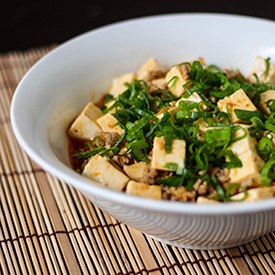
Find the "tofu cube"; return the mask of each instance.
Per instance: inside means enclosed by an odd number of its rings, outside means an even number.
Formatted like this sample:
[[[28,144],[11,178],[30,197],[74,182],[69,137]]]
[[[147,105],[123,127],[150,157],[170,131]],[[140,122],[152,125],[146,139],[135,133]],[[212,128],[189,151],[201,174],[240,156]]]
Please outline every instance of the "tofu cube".
[[[135,79],[137,78],[136,74],[134,73],[128,73],[126,74],[125,74],[116,79],[114,79],[108,91],[109,94],[113,95],[115,98],[127,90],[127,87],[123,84],[126,82],[130,83],[128,84],[133,84]]]
[[[168,87],[170,87],[171,92],[177,97],[178,97],[186,93],[186,91],[183,87],[183,85],[187,83],[190,80],[189,73],[187,73],[183,70],[181,66],[175,66],[171,68],[166,75],[166,83],[168,83]],[[175,80],[172,80],[172,78],[175,78]],[[168,82],[171,81],[170,83]]]
[[[141,180],[144,176],[145,169],[146,169],[151,165],[141,162],[139,162],[134,164],[128,165],[124,165],[123,168],[124,172],[128,175],[129,178],[136,180]]]
[[[165,140],[163,136],[161,137],[156,137],[154,138],[153,151],[153,155],[152,159],[151,166],[156,169],[170,171],[175,171],[175,169],[173,169],[165,167],[166,162],[167,163],[174,163],[178,164],[178,168],[184,168],[184,161],[186,154],[186,142],[183,140],[174,139],[172,143],[172,152],[170,153],[165,153]]]
[[[254,186],[261,186],[261,180],[260,169],[264,166],[265,162],[258,155],[256,150],[256,146],[257,142],[255,138],[250,136],[249,131],[246,137],[231,144],[228,149],[231,149],[236,156],[240,159],[242,163],[242,167],[233,168],[229,169],[230,184],[242,184],[246,180],[253,179],[254,183]],[[239,135],[237,132],[237,136]],[[247,128],[246,129],[248,132]]]
[[[130,180],[126,188],[126,193],[128,194],[145,197],[147,198],[160,199],[161,199],[162,194],[161,189],[159,185],[149,185],[145,183],[139,182],[132,180]]]
[[[239,123],[243,122],[239,119],[238,119],[234,111],[235,109],[239,109],[252,111],[256,111],[257,109],[246,94],[242,89],[240,89],[236,91],[236,92],[229,96],[222,99],[217,102],[217,106],[219,110],[227,113],[227,109],[226,105],[228,104],[228,107],[230,114],[231,119],[233,124],[235,123]]]
[[[257,106],[261,112],[265,115],[269,115],[270,113],[270,111],[267,105],[266,106],[267,101],[271,99],[275,99],[275,90],[269,90],[260,94],[261,101],[260,102]]]
[[[271,186],[267,187],[260,187],[251,189],[247,191],[247,196],[245,200],[243,201],[248,202],[254,202],[260,200],[266,199],[274,197],[275,193],[275,186]],[[241,192],[231,197],[232,200],[238,200],[242,198],[243,198],[244,195],[243,192]]]
[[[104,114],[103,113],[97,106],[90,102],[86,106],[81,113],[80,113],[71,126],[68,131],[68,135],[73,138],[86,139],[92,139],[98,134],[96,133],[102,132],[101,128],[97,125],[95,121]]]
[[[149,72],[153,71],[160,70],[160,69],[155,59],[153,58],[151,58],[147,60],[146,63],[141,66],[137,73],[137,78],[140,79],[145,79]]]
[[[115,125],[118,121],[114,116],[109,113],[108,113],[103,116],[97,119],[96,122],[101,128],[103,132],[116,132],[121,135],[122,133],[123,135],[124,131],[120,126],[121,125]]]
[[[96,156],[92,157],[86,165],[84,169],[82,174],[88,177],[101,183],[102,185],[110,187],[112,189],[120,191],[123,190],[129,180],[129,179],[124,173],[120,171],[116,168],[103,157],[100,155],[94,155]]]
[[[269,63],[269,68],[267,72],[265,74],[266,68],[266,64],[265,59],[259,56],[257,56],[255,61],[253,65],[253,68],[251,72],[248,77],[248,78],[251,82],[256,83],[256,78],[252,75],[255,73],[258,77],[261,83],[271,82],[271,83],[275,84],[275,65],[271,63]]]

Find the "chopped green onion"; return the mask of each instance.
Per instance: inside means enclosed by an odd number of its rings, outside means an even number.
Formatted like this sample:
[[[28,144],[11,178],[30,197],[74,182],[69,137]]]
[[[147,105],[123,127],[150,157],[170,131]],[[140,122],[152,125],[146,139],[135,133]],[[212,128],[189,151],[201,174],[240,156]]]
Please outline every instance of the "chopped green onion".
[[[258,117],[254,117],[250,119],[252,123],[252,126],[247,129],[250,131],[250,135],[253,137],[255,137],[260,136],[265,129],[265,126],[263,122]]]
[[[168,126],[164,126],[163,130],[163,134],[165,139],[165,153],[171,153],[172,151],[172,144],[174,133],[174,128],[172,126],[166,125]]]
[[[171,88],[175,86],[178,79],[178,76],[176,76],[172,77],[167,83],[167,85],[170,89]],[[172,84],[169,86],[169,85],[171,82]]]
[[[147,156],[145,152],[144,153],[144,149],[148,148],[149,145],[145,142],[142,141],[132,142],[130,149],[131,148],[132,153],[133,157],[137,160],[142,161],[148,164],[150,161]]]
[[[273,148],[272,139],[271,139],[266,135],[265,137],[261,138],[261,140],[259,142],[256,146],[257,151],[259,154],[260,155],[266,156],[270,154]]]
[[[265,164],[262,168],[261,171],[261,177],[262,185],[265,186],[269,186],[272,182],[275,176],[275,155],[273,155]]]
[[[165,163],[164,167],[169,169],[176,170],[178,169],[178,164],[173,162],[169,162]]]
[[[231,143],[238,141],[246,137],[248,133],[247,132],[245,128],[244,128],[240,125],[236,125],[231,128]],[[238,131],[242,131],[242,135],[236,136],[235,136]]]
[[[76,157],[80,160],[89,158],[90,157],[95,156],[97,154],[101,153],[101,152],[106,150],[106,148],[102,146],[99,147],[92,150],[82,152],[78,153],[72,155],[72,157]]]
[[[116,147],[112,147],[108,149],[100,155],[105,156],[107,156],[111,158],[118,154],[120,152],[120,148]]]
[[[207,143],[211,143],[216,147],[225,147],[225,148],[229,145],[231,138],[231,128],[229,127],[223,127],[225,128],[217,129],[210,129],[206,131],[205,135],[205,139]]]
[[[238,184],[233,184],[229,186],[227,190],[225,195],[226,201],[230,201],[234,202],[239,201],[243,201],[247,198],[248,192],[247,194],[247,189]],[[243,196],[241,198],[237,199],[233,199],[229,196],[231,196],[231,192],[235,189],[238,188],[239,188],[243,190]]]
[[[188,117],[197,119],[198,118],[206,118],[213,117],[213,113],[209,112],[194,112],[185,110],[182,110],[178,111],[175,115],[176,120],[177,120],[184,117]]]
[[[206,67],[208,68],[205,68],[209,71],[213,73],[222,73],[221,69],[215,65],[212,64]]]
[[[215,163],[218,167],[223,168],[231,168],[242,167],[242,163],[240,159],[236,156],[234,154],[232,151],[233,150],[223,150],[219,152],[216,157]],[[224,162],[220,159],[223,157],[225,158],[225,162]]]
[[[142,117],[144,118],[142,118],[129,130],[127,134],[130,136],[133,136],[141,129],[146,125],[149,123],[147,122],[146,118]]]
[[[179,176],[174,176],[170,177],[162,179],[158,179],[157,178],[156,183],[161,184],[167,186],[176,186],[174,187],[180,186],[181,181],[181,177]]]
[[[228,103],[226,103],[226,106],[228,117],[227,116],[228,123],[230,126],[234,126],[233,125],[230,112],[228,105]]]
[[[218,193],[221,198],[225,200],[226,198],[224,190],[223,190],[218,181],[215,175],[212,175],[210,178],[210,182],[211,184]]]
[[[143,110],[139,108],[135,107],[134,109],[136,113],[137,113],[142,117],[144,117],[151,120],[155,122],[158,122],[159,120],[159,119],[147,111]]]
[[[205,108],[205,106],[209,107],[213,110],[208,112],[212,112],[210,113],[215,114],[219,111],[218,107],[211,103],[204,101],[202,101],[197,104],[197,108],[198,112],[203,112],[203,108]]]
[[[265,122],[265,127],[266,129],[271,131],[271,132],[275,133],[275,118],[271,118],[273,119],[267,119]]]
[[[223,90],[221,90],[218,88],[215,89],[215,86],[210,92],[209,90],[209,95],[219,99],[224,99],[222,98],[227,97],[231,95],[235,92],[234,88],[231,86],[230,85],[227,89]]]
[[[246,122],[250,122],[252,118],[256,117],[261,119],[261,114],[259,112],[255,111],[244,110],[238,109],[234,109],[234,111],[237,117],[238,118],[243,121]]]
[[[269,62],[271,58],[269,57],[265,59],[265,62],[266,68],[262,75],[261,76],[261,77],[268,74],[268,73],[270,66],[270,62]]]
[[[124,133],[121,135],[119,140],[115,143],[114,147],[118,147],[125,141],[127,134],[127,130],[126,126],[123,125],[125,124],[119,123],[122,129],[124,129]]]
[[[267,107],[269,108],[270,112],[274,112],[275,110],[275,99],[269,99],[266,103]]]
[[[185,100],[184,102],[183,100],[179,102],[179,108],[181,108],[183,110],[192,110],[196,108],[197,108],[198,103],[193,101]]]

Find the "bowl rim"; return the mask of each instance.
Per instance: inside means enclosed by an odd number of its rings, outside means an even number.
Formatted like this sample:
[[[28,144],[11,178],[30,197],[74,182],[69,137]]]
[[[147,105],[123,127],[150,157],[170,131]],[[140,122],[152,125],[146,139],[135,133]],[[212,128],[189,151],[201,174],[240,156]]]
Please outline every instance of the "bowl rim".
[[[60,169],[52,165],[36,152],[31,147],[26,141],[20,131],[16,122],[15,105],[17,96],[20,92],[25,80],[31,76],[32,72],[51,56],[56,54],[64,48],[78,40],[102,31],[112,28],[116,28],[128,24],[154,20],[160,20],[178,17],[199,17],[221,19],[228,18],[226,19],[239,20],[254,21],[272,24],[275,29],[275,22],[271,20],[267,19],[244,15],[221,13],[190,12],[186,13],[174,13],[153,15],[124,20],[97,28],[78,35],[62,43],[39,60],[33,65],[23,77],[19,83],[14,93],[11,104],[10,113],[12,129],[20,145],[31,158],[46,171],[83,192],[92,192],[93,195],[125,206],[150,210],[156,212],[163,212],[173,214],[178,214],[182,213],[196,215],[220,215],[225,214],[229,215],[244,214],[251,212],[256,212],[260,211],[271,210],[275,208],[275,198],[262,200],[251,203],[243,202],[212,204],[198,204],[187,202],[179,202],[160,200],[155,200],[131,195],[101,186],[91,179],[87,179],[75,172],[60,161],[61,166]]]

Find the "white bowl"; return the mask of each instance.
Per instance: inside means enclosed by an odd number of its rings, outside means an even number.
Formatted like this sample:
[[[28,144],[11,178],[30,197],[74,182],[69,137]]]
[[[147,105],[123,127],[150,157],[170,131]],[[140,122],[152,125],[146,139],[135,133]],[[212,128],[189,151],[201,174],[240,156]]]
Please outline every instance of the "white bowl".
[[[177,15],[156,16],[126,21],[101,28],[84,34],[63,44],[41,59],[25,76],[17,87],[11,106],[11,120],[14,132],[20,144],[33,160],[47,171],[79,190],[96,205],[117,219],[165,243],[192,249],[215,249],[231,247],[251,241],[275,229],[275,198],[252,203],[236,203],[213,205],[203,205],[166,201],[158,201],[129,195],[103,187],[98,183],[83,177],[71,169],[68,160],[68,141],[66,130],[68,126],[89,100],[98,100],[106,90],[114,77],[131,71],[135,71],[151,56],[164,65],[172,65],[184,61],[203,57],[207,64],[213,63],[223,68],[238,68],[246,75],[250,72],[256,56],[271,57],[271,62],[275,62],[275,22],[242,16],[211,14],[175,14]]]

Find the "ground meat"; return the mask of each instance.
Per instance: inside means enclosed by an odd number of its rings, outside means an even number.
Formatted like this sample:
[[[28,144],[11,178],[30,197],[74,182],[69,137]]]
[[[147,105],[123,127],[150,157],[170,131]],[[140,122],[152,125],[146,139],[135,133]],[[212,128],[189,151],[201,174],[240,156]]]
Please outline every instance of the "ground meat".
[[[240,71],[236,70],[237,71],[231,71],[227,69],[223,69],[225,70],[223,71],[228,79],[232,78],[236,78],[236,76],[239,76],[243,78],[243,76]]]
[[[105,146],[107,145],[111,145],[114,141],[119,140],[120,136],[118,133],[114,132],[99,132],[101,133],[97,133],[97,136],[101,137],[100,138],[99,145]]]
[[[253,178],[249,178],[249,179],[244,180],[240,185],[245,188],[248,189],[255,188],[253,187],[258,187],[258,185]]]
[[[217,98],[213,96],[209,96],[209,100],[214,104],[218,103],[217,102]]]
[[[147,82],[148,92],[150,94],[154,93],[154,92],[159,90],[160,89],[151,83],[153,82]]]
[[[148,72],[148,73],[144,79],[144,81],[148,83],[148,82],[152,82],[151,81],[159,78],[163,78],[165,75],[165,73],[163,71],[159,70],[155,70]]]
[[[120,167],[121,167],[122,169],[125,164],[129,165],[134,163],[134,161],[132,155],[132,154],[128,153],[130,154],[122,155],[119,154],[115,156],[111,159]]]
[[[183,64],[183,66],[182,64],[180,68],[182,72],[183,77],[186,79],[186,80],[190,78],[191,67],[187,64]]]
[[[156,178],[157,179],[164,179],[170,177],[174,176],[173,175],[173,172],[167,171],[162,171],[160,170],[157,175]]]
[[[209,192],[208,191],[207,181],[204,181],[202,184],[200,177],[195,183],[193,186],[193,188],[196,192],[197,190],[198,195],[205,195]]]
[[[226,182],[230,181],[229,173],[229,169],[227,168],[221,169],[217,167],[215,167],[212,172],[212,175],[215,175],[217,177],[218,181],[222,183],[226,183]]]
[[[201,184],[200,184],[197,191],[198,195],[206,195],[208,192],[208,185],[206,181],[205,181]]]
[[[162,198],[165,199],[175,201],[195,202],[196,196],[196,192],[195,190],[189,191],[184,187],[183,186],[179,187],[174,187],[162,186]]]
[[[156,169],[155,169],[150,166],[146,166],[143,172],[143,176],[140,180],[140,181],[148,184],[152,184],[155,183],[155,177],[156,177],[158,173]]]

